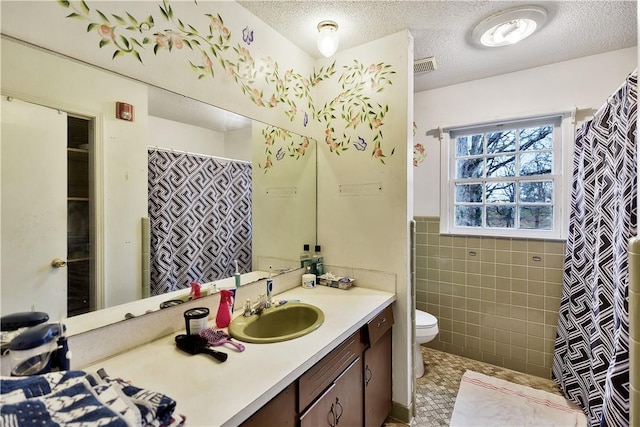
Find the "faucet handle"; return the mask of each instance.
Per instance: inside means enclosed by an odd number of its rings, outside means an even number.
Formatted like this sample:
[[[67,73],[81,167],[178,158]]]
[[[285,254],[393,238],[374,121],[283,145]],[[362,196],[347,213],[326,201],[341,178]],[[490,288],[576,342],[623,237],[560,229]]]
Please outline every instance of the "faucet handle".
[[[243,309],[243,314],[246,318],[247,317],[251,315],[252,308],[252,304],[250,299],[248,297],[245,301]]]

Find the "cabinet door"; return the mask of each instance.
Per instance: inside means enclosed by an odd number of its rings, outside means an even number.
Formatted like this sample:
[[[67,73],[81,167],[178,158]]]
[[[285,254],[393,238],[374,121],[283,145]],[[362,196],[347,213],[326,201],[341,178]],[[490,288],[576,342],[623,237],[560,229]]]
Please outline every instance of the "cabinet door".
[[[318,400],[312,404],[310,408],[300,417],[300,427],[359,427],[363,425],[363,405],[362,382],[362,359],[358,358],[336,380]]]
[[[392,344],[392,333],[389,329],[374,345],[365,351],[364,356],[364,387],[365,427],[374,426],[379,427],[383,424],[391,409],[392,401],[392,374],[391,370]]]
[[[258,427],[271,426],[294,427],[297,421],[296,400],[296,385],[293,383],[284,390],[242,424],[243,427]]]

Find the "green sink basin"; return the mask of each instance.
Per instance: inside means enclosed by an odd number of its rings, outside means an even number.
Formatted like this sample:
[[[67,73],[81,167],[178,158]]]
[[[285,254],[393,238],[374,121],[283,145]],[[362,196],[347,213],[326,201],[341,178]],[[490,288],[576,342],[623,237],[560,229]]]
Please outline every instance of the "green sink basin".
[[[324,320],[324,315],[321,309],[312,305],[298,302],[288,302],[280,306],[267,309],[261,314],[255,314],[247,317],[243,316],[236,317],[229,325],[229,334],[238,340],[251,343],[270,343],[290,340],[307,334],[319,328]]]

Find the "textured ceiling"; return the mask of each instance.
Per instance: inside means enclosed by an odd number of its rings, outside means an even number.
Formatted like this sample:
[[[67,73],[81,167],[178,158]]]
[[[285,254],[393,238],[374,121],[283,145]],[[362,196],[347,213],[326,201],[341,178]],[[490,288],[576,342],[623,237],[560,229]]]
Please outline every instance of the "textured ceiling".
[[[421,91],[534,67],[637,45],[637,5],[635,1],[449,1],[411,1],[407,0],[385,1],[238,1],[243,6],[314,58],[320,57],[315,40],[317,22],[328,19],[339,23],[340,51],[407,29],[414,36],[414,59],[435,56],[438,70],[416,76],[414,80],[414,92]],[[547,25],[539,32],[517,45],[491,49],[474,47],[470,42],[470,34],[476,24],[494,13],[520,5],[531,4],[544,7],[548,12]]]

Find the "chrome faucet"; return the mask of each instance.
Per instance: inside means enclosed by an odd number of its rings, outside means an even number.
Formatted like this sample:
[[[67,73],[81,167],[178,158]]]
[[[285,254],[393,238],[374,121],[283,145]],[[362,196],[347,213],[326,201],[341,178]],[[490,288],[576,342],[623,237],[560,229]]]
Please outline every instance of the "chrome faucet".
[[[267,301],[265,294],[260,294],[256,303],[252,304],[250,299],[246,299],[244,306],[243,316],[248,317],[254,314],[261,315],[265,309],[269,308],[271,306]]]

